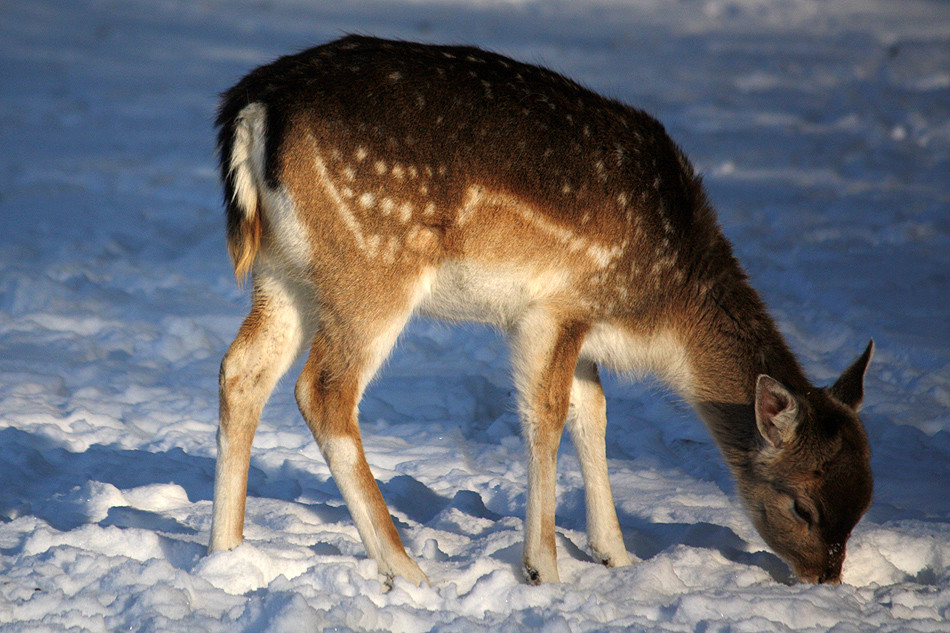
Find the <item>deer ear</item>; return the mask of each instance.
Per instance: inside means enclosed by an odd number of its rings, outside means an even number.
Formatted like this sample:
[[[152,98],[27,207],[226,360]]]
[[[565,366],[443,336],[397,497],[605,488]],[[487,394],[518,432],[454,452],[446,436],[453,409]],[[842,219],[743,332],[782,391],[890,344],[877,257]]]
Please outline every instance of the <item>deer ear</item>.
[[[841,376],[831,387],[829,391],[833,397],[853,410],[857,411],[863,399],[864,393],[864,379],[867,367],[873,355],[874,343],[872,339],[864,352]]]
[[[781,383],[769,376],[763,374],[758,377],[756,388],[754,409],[757,426],[760,433],[767,443],[774,448],[779,448],[794,439],[799,419],[799,407],[794,397]]]

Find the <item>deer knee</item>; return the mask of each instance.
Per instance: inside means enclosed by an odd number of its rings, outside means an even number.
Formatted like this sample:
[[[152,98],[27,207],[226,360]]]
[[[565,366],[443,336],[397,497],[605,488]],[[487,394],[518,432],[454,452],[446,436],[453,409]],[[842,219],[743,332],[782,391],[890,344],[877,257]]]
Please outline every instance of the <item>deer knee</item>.
[[[235,342],[229,349],[221,361],[219,372],[219,387],[222,398],[231,399],[240,393],[245,392],[256,381],[249,375],[252,369],[247,366],[245,350]]]
[[[219,372],[219,395],[220,417],[219,429],[227,436],[231,436],[236,432],[245,433],[249,427],[252,434],[267,394],[262,382],[261,372],[245,364],[243,350],[236,350],[233,345],[222,361]]]

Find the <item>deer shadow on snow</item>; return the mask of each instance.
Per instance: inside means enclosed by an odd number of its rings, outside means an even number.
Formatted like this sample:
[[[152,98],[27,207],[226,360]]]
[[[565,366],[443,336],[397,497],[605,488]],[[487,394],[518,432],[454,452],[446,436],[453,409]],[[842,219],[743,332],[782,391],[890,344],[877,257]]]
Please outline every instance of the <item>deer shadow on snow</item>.
[[[64,533],[88,524],[155,531],[171,565],[188,571],[204,556],[211,509],[208,503],[207,517],[184,521],[164,513],[115,503],[109,507],[105,517],[96,516],[94,499],[105,483],[121,492],[153,484],[173,484],[182,487],[190,503],[212,501],[215,464],[214,458],[191,455],[176,447],[162,452],[94,444],[79,453],[48,437],[10,427],[0,430],[0,499],[0,522],[32,515]],[[676,545],[716,550],[727,560],[764,569],[775,581],[791,585],[795,579],[781,558],[767,551],[749,551],[748,544],[728,527],[707,523],[660,523],[620,511],[619,517],[626,547],[633,555],[645,561]],[[455,510],[457,516],[496,521],[509,514],[523,520],[523,495],[510,501],[509,510],[487,509],[480,491],[460,490],[451,499],[438,494],[416,478],[399,475],[377,483],[392,509],[415,524],[443,526],[445,510]],[[248,483],[248,497],[301,503],[325,523],[348,522],[350,518],[334,481],[293,466],[267,471],[252,463]],[[950,501],[940,508],[913,509],[893,498],[891,486],[909,476],[903,472],[895,474],[878,470],[880,497],[866,519],[874,522],[904,519],[945,521],[950,512]],[[558,502],[558,526],[580,531],[584,529],[583,488],[565,490]],[[576,559],[594,562],[593,558],[559,531],[558,538],[563,552]],[[520,569],[520,543],[490,555]],[[723,466],[700,478],[712,479],[719,488],[728,489],[728,473]],[[905,443],[918,441],[916,428],[894,425],[888,433],[905,435]],[[907,464],[908,470],[934,470],[936,463]],[[23,542],[0,550],[0,554],[13,555],[22,550]],[[334,546],[314,547],[317,554],[340,554]],[[410,526],[397,519],[397,526],[403,531]],[[631,455],[614,454],[612,459],[625,459]],[[692,448],[706,454],[713,449]]]
[[[191,504],[212,500],[215,463],[213,458],[190,455],[178,448],[158,452],[94,444],[77,453],[48,437],[12,428],[0,429],[0,479],[7,483],[0,492],[0,522],[31,515],[46,522],[54,529],[65,533],[89,524],[154,531],[171,565],[190,571],[205,552],[208,517],[202,520],[183,520],[159,511],[137,508],[112,498],[105,517],[95,502],[107,484],[121,492],[156,484],[180,485]],[[743,551],[743,542],[730,529],[708,524],[657,524],[629,515],[620,517],[628,547],[640,559],[648,559],[672,545],[678,544],[717,549],[729,560],[762,566],[777,580],[784,581],[781,562],[773,555],[763,552],[750,554]],[[410,476],[398,475],[378,485],[394,511],[419,524],[441,525],[446,509],[477,519],[499,520],[504,516],[487,508],[478,492],[460,490],[450,500]],[[328,523],[350,521],[333,479],[324,479],[293,467],[267,472],[252,464],[248,484],[249,497],[299,503],[305,485],[308,509]],[[583,519],[583,493],[577,489],[560,506],[568,524]],[[520,569],[520,544],[492,554]],[[594,560],[562,535],[558,538],[569,556],[582,560]],[[518,499],[512,514],[521,519],[523,497]],[[23,543],[0,551],[11,556],[22,549]],[[331,546],[317,549],[320,554],[340,554]],[[409,527],[405,522],[396,520],[400,530]]]

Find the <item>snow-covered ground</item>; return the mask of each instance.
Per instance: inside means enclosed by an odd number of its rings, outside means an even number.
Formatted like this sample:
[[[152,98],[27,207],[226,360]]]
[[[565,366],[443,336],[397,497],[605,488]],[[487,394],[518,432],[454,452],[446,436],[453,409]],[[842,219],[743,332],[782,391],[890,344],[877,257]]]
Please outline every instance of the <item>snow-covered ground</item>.
[[[619,631],[950,631],[950,16],[950,1],[713,0],[577,2],[390,2],[31,0],[0,4],[0,631]],[[480,45],[553,68],[656,114],[701,168],[726,231],[813,380],[826,384],[875,337],[864,418],[874,451],[875,503],[852,537],[841,587],[797,585],[747,522],[712,440],[691,412],[659,386],[607,379],[610,469],[627,548],[641,560],[630,568],[605,570],[586,554],[581,476],[572,446],[565,440],[560,462],[557,533],[562,584],[530,588],[518,574],[526,478],[503,341],[489,329],[414,322],[363,402],[361,416],[368,456],[409,550],[435,584],[384,590],[292,397],[293,378],[284,380],[268,407],[254,443],[245,545],[205,557],[210,524],[218,363],[247,309],[249,298],[235,287],[225,250],[211,126],[217,95],[257,64],[347,32]]]

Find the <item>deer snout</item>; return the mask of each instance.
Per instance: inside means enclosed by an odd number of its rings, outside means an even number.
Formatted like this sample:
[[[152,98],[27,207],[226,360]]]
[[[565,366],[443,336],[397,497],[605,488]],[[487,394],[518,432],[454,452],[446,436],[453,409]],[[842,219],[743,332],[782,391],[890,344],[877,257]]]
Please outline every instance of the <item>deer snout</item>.
[[[838,585],[841,581],[841,575],[845,554],[845,543],[832,543],[828,549],[828,560],[823,571],[819,576],[817,582],[820,584],[824,583]]]
[[[828,584],[837,585],[841,583],[841,576],[845,553],[845,548],[844,544],[831,544],[827,550],[827,555],[824,561],[815,566],[808,568],[798,567],[797,571],[800,578],[805,581],[817,584]]]

